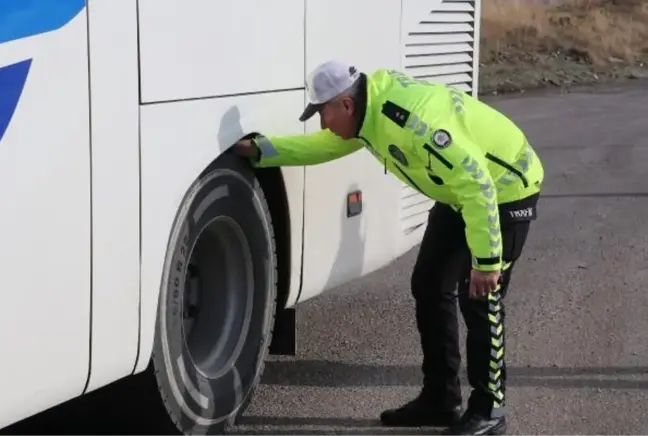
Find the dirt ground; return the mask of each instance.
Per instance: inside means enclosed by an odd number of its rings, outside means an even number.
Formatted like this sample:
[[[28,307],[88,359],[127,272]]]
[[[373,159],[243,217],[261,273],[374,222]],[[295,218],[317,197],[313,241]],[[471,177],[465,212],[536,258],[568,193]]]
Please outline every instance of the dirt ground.
[[[480,59],[480,94],[497,94],[548,87],[556,87],[567,89],[575,85],[648,78],[648,0],[482,0]]]

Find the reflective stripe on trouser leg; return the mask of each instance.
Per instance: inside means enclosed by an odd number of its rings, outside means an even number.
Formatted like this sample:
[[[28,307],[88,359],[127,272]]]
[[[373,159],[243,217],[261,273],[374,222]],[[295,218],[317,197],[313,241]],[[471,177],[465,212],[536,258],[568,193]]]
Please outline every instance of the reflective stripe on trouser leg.
[[[504,392],[501,378],[504,361],[504,328],[501,310],[501,303],[500,286],[498,285],[497,289],[493,292],[488,294],[488,317],[490,325],[490,335],[491,347],[489,367],[489,377],[488,388],[494,398],[491,414],[492,418],[501,417],[504,413]],[[502,271],[506,270],[510,267],[511,263],[507,263],[503,266]]]

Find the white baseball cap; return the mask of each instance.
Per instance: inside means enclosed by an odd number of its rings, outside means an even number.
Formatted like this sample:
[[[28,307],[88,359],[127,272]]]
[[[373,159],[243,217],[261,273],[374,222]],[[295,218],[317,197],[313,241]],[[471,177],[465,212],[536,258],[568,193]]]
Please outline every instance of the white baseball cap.
[[[354,67],[339,61],[332,60],[323,63],[318,66],[311,72],[307,78],[306,87],[309,99],[309,103],[300,117],[299,120],[303,122],[311,118],[326,103],[351,87],[360,77],[360,72]]]

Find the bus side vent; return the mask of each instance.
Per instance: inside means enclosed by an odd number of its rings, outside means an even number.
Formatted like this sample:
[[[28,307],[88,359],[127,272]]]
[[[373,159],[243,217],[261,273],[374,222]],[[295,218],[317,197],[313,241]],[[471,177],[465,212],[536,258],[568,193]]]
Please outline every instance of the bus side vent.
[[[401,223],[403,230],[406,234],[411,232],[426,224],[428,216],[428,212],[433,205],[433,201],[407,185],[403,184],[401,192]]]
[[[476,80],[473,81],[474,59],[478,57],[479,41],[474,40],[475,31],[478,24],[475,20],[476,6],[475,0],[443,0],[435,9],[407,34],[405,41],[403,65],[405,73],[416,78],[451,85],[470,94],[477,92],[472,90],[476,85]]]

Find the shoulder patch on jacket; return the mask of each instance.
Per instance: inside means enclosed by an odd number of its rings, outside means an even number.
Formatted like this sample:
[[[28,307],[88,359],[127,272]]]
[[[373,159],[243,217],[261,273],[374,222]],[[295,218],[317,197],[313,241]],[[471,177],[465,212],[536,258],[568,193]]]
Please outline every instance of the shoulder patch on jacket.
[[[439,148],[447,148],[452,143],[452,139],[450,134],[447,130],[439,129],[434,132],[432,136],[432,140],[435,146]]]
[[[404,128],[406,125],[410,115],[409,111],[405,109],[390,101],[386,101],[382,107],[381,113],[387,117],[390,120],[399,126],[399,127]]]

